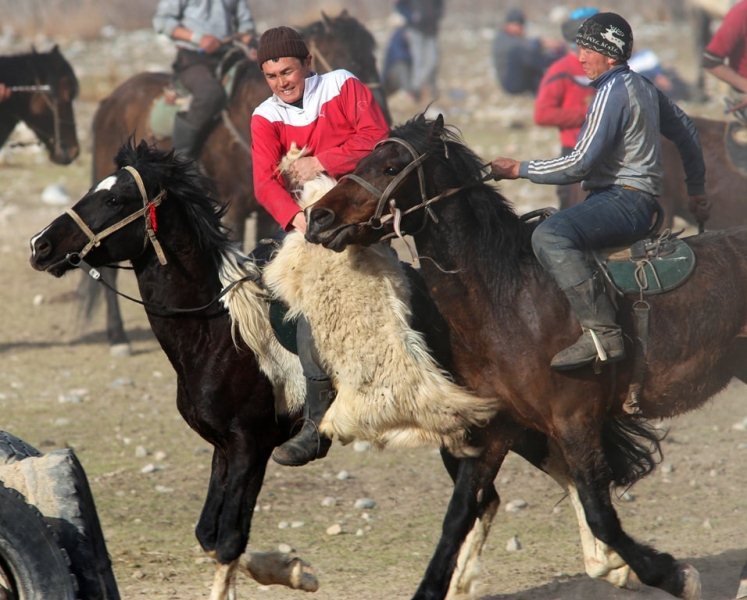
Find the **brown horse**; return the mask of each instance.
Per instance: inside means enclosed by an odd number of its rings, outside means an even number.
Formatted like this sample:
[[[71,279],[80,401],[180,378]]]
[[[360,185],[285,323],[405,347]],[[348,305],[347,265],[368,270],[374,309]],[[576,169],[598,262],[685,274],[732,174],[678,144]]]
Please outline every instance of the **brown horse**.
[[[68,165],[80,154],[73,109],[73,102],[79,91],[77,79],[71,66],[56,46],[50,52],[36,52],[0,57],[0,81],[15,90],[9,99],[0,104],[0,147],[4,144],[17,124],[22,121],[31,129],[46,148],[52,161],[57,164]]]
[[[728,122],[698,117],[692,117],[700,136],[706,168],[706,194],[711,203],[710,216],[704,226],[709,229],[721,229],[747,224],[747,203],[740,193],[734,193],[747,187],[747,176],[735,167],[727,152],[725,142]],[[679,153],[675,145],[666,138],[662,138],[662,154],[663,188],[659,199],[665,214],[663,226],[672,228],[674,217],[680,217],[693,226],[698,226],[695,216],[689,211],[689,198],[685,184],[685,177]],[[579,186],[575,186],[576,193],[569,195],[567,201],[562,203],[560,208],[566,208],[583,201],[587,194]]]
[[[455,490],[445,518],[441,539],[414,599],[446,597],[458,555],[472,526],[499,501],[490,491],[504,457],[524,428],[546,435],[575,488],[592,534],[613,549],[643,582],[685,599],[700,598],[699,582],[695,569],[634,540],[623,530],[609,496],[611,483],[629,483],[652,470],[657,439],[642,430],[642,417],[626,415],[622,409],[633,375],[630,359],[596,374],[590,367],[560,374],[548,368],[552,355],[578,338],[580,328],[561,292],[535,260],[530,243],[533,225],[520,219],[495,188],[482,182],[482,163],[439,118],[431,122],[420,115],[399,128],[308,211],[307,239],[337,251],[350,244],[370,244],[399,232],[413,234],[422,262],[421,274],[441,314],[446,319],[457,382],[481,395],[498,398],[499,415],[484,429],[473,431],[476,444],[485,447],[481,457],[462,460],[455,470]],[[645,417],[668,417],[699,407],[734,378],[747,379],[747,227],[699,235],[688,240],[697,257],[697,267],[690,280],[670,293],[648,297],[652,314],[641,409]],[[626,333],[629,357],[634,355],[631,310],[634,297],[620,299],[620,321]]]
[[[244,58],[234,77],[233,91],[221,116],[205,140],[199,159],[202,166],[215,185],[217,196],[226,206],[225,221],[234,240],[244,242],[246,218],[256,213],[258,217],[258,237],[265,237],[277,226],[255,200],[251,170],[251,142],[249,138],[249,123],[253,111],[271,93],[256,62]],[[170,147],[170,139],[155,139],[149,125],[150,111],[154,102],[172,81],[172,74],[147,72],[135,75],[123,83],[100,103],[93,120],[94,155],[93,160],[93,182],[99,181],[114,169],[114,157],[120,147],[132,137],[135,142],[144,139],[165,149]],[[313,56],[315,70],[322,73],[339,67],[349,70],[370,87],[389,121],[389,112],[380,85],[380,78],[376,63],[375,40],[369,31],[357,20],[344,11],[333,19],[322,13],[322,19],[300,29]],[[107,338],[112,348],[124,353],[129,353],[129,343],[125,334],[116,295],[107,290]],[[85,278],[81,295],[85,300],[84,313],[89,316],[99,288]],[[105,276],[113,284],[116,273],[107,268]]]

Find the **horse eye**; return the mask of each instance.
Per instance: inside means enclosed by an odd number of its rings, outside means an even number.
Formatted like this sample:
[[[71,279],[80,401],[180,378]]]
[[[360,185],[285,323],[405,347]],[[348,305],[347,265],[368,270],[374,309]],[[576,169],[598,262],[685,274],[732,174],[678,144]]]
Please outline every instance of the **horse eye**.
[[[393,176],[397,175],[400,171],[398,168],[391,166],[385,168],[384,173],[389,176]]]
[[[107,196],[106,201],[105,201],[108,206],[117,207],[121,204],[119,197],[118,197],[114,195],[111,195]]]

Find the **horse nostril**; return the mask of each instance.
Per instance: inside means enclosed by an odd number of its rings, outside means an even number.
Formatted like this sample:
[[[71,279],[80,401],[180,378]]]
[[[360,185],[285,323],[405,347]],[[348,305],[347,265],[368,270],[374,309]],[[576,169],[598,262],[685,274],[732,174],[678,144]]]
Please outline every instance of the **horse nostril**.
[[[310,214],[310,224],[314,224],[316,228],[324,228],[332,224],[335,219],[335,213],[331,209],[323,207],[313,208]]]
[[[52,244],[45,238],[41,238],[34,241],[32,245],[32,255],[38,259],[42,259],[48,257],[52,250]]]

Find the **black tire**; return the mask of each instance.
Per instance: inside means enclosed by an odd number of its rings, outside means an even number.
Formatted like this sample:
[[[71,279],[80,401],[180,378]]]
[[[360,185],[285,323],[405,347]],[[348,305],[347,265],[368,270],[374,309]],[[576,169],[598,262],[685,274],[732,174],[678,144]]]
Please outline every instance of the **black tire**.
[[[75,580],[70,571],[68,558],[64,551],[60,549],[52,530],[48,527],[41,514],[34,506],[27,504],[23,496],[15,490],[6,487],[0,483],[0,574],[0,585],[7,590],[9,597],[21,600],[76,600]]]
[[[59,546],[69,556],[71,564],[70,569],[76,579],[80,597],[84,600],[121,600],[87,477],[73,449],[56,450],[44,455],[27,443],[7,432],[0,430],[0,483],[3,479],[3,463],[8,464],[31,458],[33,462],[25,464],[29,468],[33,465],[33,483],[38,493],[29,493],[44,519],[56,536]]]
[[[20,461],[29,457],[37,457],[42,455],[41,452],[24,441],[6,431],[0,430],[0,464],[9,464]]]

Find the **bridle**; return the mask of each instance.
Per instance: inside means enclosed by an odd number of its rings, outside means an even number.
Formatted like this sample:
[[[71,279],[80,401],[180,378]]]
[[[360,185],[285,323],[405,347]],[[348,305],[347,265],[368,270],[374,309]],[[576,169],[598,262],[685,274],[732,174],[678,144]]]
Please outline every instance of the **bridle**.
[[[99,246],[102,240],[140,218],[144,218],[145,224],[145,230],[143,246],[144,251],[150,241],[161,265],[168,264],[162,248],[156,237],[157,226],[156,209],[166,197],[166,190],[161,190],[152,200],[148,199],[147,193],[141,177],[137,170],[131,166],[126,166],[122,169],[130,173],[137,185],[143,201],[143,208],[138,210],[100,232],[94,233],[73,208],[66,209],[65,213],[72,218],[81,230],[88,238],[87,244],[78,252],[68,254],[65,259],[72,265],[77,267],[83,262],[83,258],[94,248]],[[98,278],[89,272],[94,278]]]
[[[86,235],[90,241],[79,252],[66,254],[65,259],[71,266],[82,269],[95,280],[99,281],[119,296],[144,306],[149,314],[161,317],[171,317],[188,315],[206,310],[236,286],[246,281],[258,281],[257,275],[251,274],[234,281],[227,285],[207,304],[192,308],[174,308],[145,302],[121,292],[102,278],[100,271],[86,262],[84,258],[92,249],[100,245],[102,240],[140,218],[145,218],[145,231],[143,249],[147,248],[148,242],[152,245],[161,265],[167,264],[164,252],[156,236],[157,226],[156,209],[166,197],[166,190],[161,190],[153,199],[149,200],[141,176],[133,166],[126,166],[122,168],[131,174],[137,185],[143,201],[143,207],[102,231],[96,234],[71,207],[65,211]],[[228,312],[226,308],[208,317],[218,316]]]
[[[424,229],[429,218],[436,224],[439,220],[431,208],[432,204],[468,189],[482,184],[491,179],[492,175],[488,173],[478,180],[456,187],[446,189],[435,196],[429,198],[426,191],[423,163],[429,156],[428,152],[419,154],[411,144],[402,138],[390,137],[379,142],[374,149],[389,143],[396,143],[407,149],[413,160],[406,165],[389,183],[383,191],[378,188],[358,175],[351,173],[342,176],[339,180],[349,179],[362,187],[378,199],[375,211],[367,221],[347,225],[352,226],[362,225],[375,229],[380,229],[391,220],[393,232],[385,235],[380,239],[385,240],[394,237],[402,238],[407,233],[411,235],[418,233]],[[421,202],[405,210],[399,208],[393,195],[402,182],[416,169]],[[423,209],[423,220],[419,229],[415,232],[403,232],[401,228],[401,218]],[[384,215],[385,210],[390,211]],[[486,163],[483,167],[490,165]]]
[[[310,39],[307,45],[311,55],[320,66],[325,69],[325,72],[330,72],[336,69],[331,64],[320,50],[318,45],[314,39]],[[383,86],[379,80],[369,82],[363,81],[363,82],[369,89],[374,90]]]

